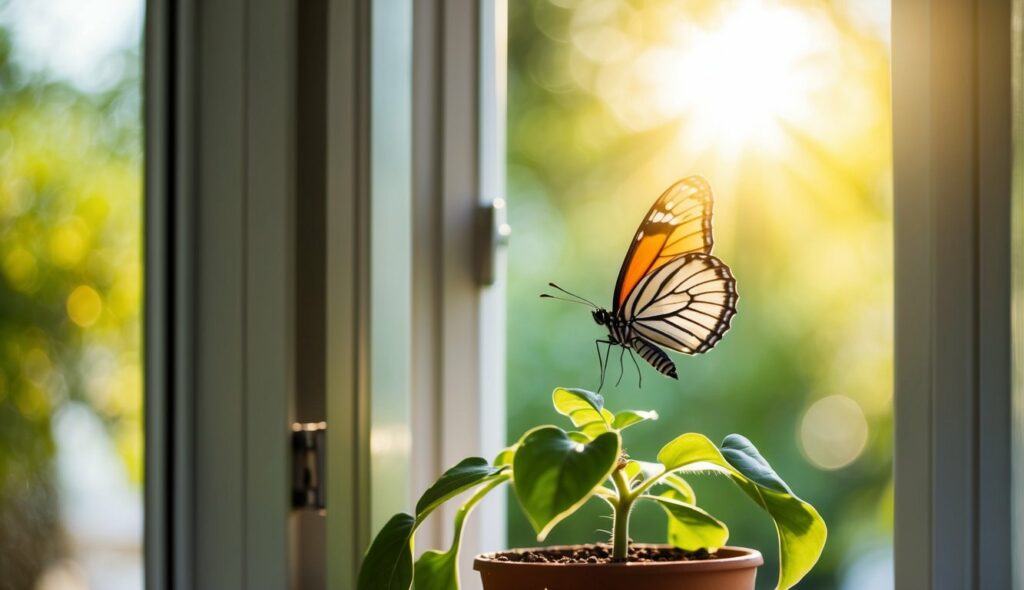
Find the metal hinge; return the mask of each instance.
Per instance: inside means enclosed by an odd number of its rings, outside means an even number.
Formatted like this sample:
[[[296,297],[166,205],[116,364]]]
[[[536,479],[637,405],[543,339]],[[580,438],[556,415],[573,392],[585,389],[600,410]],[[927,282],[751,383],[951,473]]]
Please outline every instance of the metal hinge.
[[[292,423],[292,450],[293,454],[292,483],[292,509],[325,510],[326,491],[325,486],[326,422],[316,423]]]
[[[478,283],[482,286],[488,286],[493,285],[497,277],[497,264],[498,250],[507,245],[512,230],[506,219],[506,204],[504,198],[496,198],[491,203],[479,205],[477,216],[476,240],[477,264],[476,274]]]

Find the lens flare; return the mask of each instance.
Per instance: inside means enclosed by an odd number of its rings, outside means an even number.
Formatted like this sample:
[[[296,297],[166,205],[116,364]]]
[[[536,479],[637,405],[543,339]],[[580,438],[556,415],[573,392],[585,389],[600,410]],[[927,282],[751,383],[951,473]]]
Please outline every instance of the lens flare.
[[[868,425],[862,409],[853,399],[842,395],[833,395],[818,400],[808,408],[803,417],[800,430],[800,443],[805,454],[812,463],[821,469],[834,470],[847,466],[858,458],[866,446],[868,435]]]
[[[689,27],[679,33],[678,47],[661,46],[649,61],[653,69],[656,107],[660,110],[681,117],[685,138],[690,143],[715,147],[724,152],[737,152],[745,147],[778,148],[783,146],[788,126],[805,127],[815,107],[814,95],[825,77],[820,57],[828,49],[831,27],[824,27],[813,11],[755,2],[739,2],[733,10],[723,11],[720,20],[708,27]]]

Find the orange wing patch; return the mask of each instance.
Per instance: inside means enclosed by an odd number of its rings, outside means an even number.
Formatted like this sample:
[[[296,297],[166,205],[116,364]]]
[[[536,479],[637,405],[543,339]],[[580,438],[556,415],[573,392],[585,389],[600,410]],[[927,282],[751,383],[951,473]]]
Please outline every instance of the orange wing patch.
[[[675,183],[658,198],[642,222],[628,250],[617,280],[613,302],[614,309],[618,309],[643,277],[659,268],[678,256],[693,252],[710,253],[713,246],[712,225],[712,191],[706,180],[698,176],[691,176]]]

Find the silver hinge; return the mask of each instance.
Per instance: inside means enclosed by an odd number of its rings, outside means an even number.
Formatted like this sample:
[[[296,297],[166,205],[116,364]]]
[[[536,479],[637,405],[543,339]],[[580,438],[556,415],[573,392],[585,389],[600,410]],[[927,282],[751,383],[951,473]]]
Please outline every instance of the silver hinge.
[[[292,484],[292,509],[325,510],[326,491],[325,486],[326,422],[316,423],[292,423],[292,451],[293,455]]]
[[[491,203],[480,205],[478,209],[476,242],[477,262],[477,281],[482,286],[489,286],[494,284],[497,276],[497,258],[498,250],[507,245],[511,232],[511,228],[506,220],[506,204],[504,199],[496,198]]]

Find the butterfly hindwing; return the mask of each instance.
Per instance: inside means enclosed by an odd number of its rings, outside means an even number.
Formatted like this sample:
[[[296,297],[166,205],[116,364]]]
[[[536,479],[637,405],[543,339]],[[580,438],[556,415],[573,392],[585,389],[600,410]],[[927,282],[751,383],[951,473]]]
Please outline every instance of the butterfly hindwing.
[[[691,176],[675,183],[658,198],[648,212],[633,238],[619,273],[613,297],[613,310],[617,310],[626,300],[642,279],[680,255],[696,252],[709,253],[713,247],[712,224],[712,193],[709,183],[700,176]]]
[[[698,252],[678,256],[642,278],[622,306],[620,313],[630,322],[637,335],[650,342],[686,354],[703,353],[712,348],[730,327],[730,323],[736,312],[737,293],[735,280],[729,268],[714,256]]]

